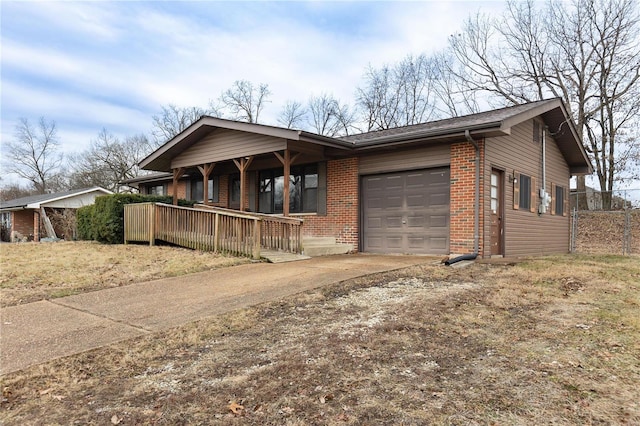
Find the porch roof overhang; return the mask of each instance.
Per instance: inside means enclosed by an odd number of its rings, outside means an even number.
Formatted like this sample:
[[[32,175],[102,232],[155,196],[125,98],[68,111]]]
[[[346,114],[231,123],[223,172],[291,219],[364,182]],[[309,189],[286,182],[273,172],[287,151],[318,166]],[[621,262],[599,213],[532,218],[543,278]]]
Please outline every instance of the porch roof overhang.
[[[139,163],[140,167],[147,170],[153,170],[163,172],[169,172],[174,168],[173,159],[216,129],[223,129],[237,131],[274,138],[280,143],[266,147],[256,147],[252,154],[270,153],[276,151],[287,149],[290,142],[309,144],[324,146],[340,150],[349,149],[353,144],[348,142],[303,131],[276,127],[253,123],[240,122],[207,116],[203,116],[182,132],[171,139]],[[217,161],[224,161],[236,159],[238,157],[229,154],[228,158],[224,157],[218,158]]]

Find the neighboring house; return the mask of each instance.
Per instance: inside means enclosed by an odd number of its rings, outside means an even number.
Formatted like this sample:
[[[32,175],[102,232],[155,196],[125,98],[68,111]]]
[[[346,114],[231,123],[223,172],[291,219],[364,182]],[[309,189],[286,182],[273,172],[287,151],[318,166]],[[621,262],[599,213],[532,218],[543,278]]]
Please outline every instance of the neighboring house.
[[[101,195],[112,194],[111,191],[98,187],[82,189],[58,193],[36,195],[17,199],[0,202],[0,219],[12,236],[14,232],[30,237],[35,241],[39,241],[41,235],[50,235],[51,227],[47,232],[49,217],[55,212],[61,213],[65,210],[71,209],[75,210],[80,207],[93,204],[96,197]],[[53,230],[59,238],[62,233],[53,226]]]
[[[552,99],[455,118],[338,138],[330,138],[302,131],[227,120],[204,116],[140,162],[141,168],[160,172],[124,182],[138,187],[141,193],[156,193],[197,200],[219,207],[304,218],[303,236],[334,237],[338,242],[351,244],[359,251],[377,253],[466,254],[518,256],[569,252],[569,227],[568,204],[570,176],[592,173],[591,164],[561,100]]]
[[[585,197],[587,205],[587,209],[591,211],[599,211],[604,210],[604,206],[605,204],[603,199],[609,199],[605,196],[610,195],[606,192],[603,192],[588,186],[584,192],[578,192],[578,190],[574,188],[571,189],[570,210],[576,209],[578,197]],[[610,210],[622,210],[626,208],[633,208],[633,203],[629,200],[625,200],[623,197],[613,194],[611,200]]]

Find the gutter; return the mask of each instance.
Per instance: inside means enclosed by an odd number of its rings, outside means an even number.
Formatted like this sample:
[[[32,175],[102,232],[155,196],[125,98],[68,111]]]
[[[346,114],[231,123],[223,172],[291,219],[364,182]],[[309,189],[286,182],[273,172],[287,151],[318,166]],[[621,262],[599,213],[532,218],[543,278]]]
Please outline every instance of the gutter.
[[[362,148],[382,144],[386,144],[390,142],[409,142],[416,139],[437,138],[447,137],[448,138],[454,138],[464,133],[465,138],[470,130],[477,131],[481,130],[486,131],[493,130],[498,132],[505,133],[501,126],[502,122],[498,121],[499,122],[487,123],[480,125],[468,127],[461,127],[443,130],[443,129],[420,131],[413,133],[402,133],[374,138],[368,139],[364,141],[354,143],[356,148]]]

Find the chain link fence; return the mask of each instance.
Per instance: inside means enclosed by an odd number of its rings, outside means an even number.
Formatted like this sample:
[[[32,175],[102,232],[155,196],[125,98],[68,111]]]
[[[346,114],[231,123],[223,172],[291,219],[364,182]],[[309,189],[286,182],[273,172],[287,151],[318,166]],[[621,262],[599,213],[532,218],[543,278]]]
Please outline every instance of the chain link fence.
[[[571,252],[576,253],[585,253],[635,255],[640,254],[640,189],[631,189],[608,192],[603,192],[589,189],[585,192],[572,191],[570,200],[571,212]]]

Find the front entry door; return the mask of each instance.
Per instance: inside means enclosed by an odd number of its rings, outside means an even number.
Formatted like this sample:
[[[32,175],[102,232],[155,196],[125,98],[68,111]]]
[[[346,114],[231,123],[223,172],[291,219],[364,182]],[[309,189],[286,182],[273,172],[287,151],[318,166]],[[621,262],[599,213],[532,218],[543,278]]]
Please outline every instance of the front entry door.
[[[504,187],[503,182],[504,178],[504,174],[501,170],[492,169],[491,178],[490,196],[491,210],[491,255],[504,255],[504,222],[503,218],[504,212]]]

